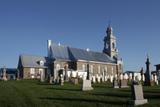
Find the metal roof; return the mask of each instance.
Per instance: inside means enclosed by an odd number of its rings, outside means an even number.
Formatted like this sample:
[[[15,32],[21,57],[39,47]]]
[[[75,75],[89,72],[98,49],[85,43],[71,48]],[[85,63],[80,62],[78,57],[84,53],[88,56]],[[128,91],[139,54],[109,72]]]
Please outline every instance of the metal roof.
[[[48,63],[48,58],[46,57],[41,56],[27,55],[20,55],[20,60],[23,67],[28,67],[41,68],[46,68],[48,64],[47,61]],[[43,61],[44,63],[44,65],[40,65],[40,61]]]
[[[109,63],[116,63],[116,61],[108,56],[108,55],[103,53],[97,52],[89,51],[82,49],[74,48],[66,46],[58,45],[54,43],[52,43],[51,48],[52,58],[56,60],[64,60],[75,61],[79,60],[92,61],[102,62]]]
[[[70,60],[70,59],[68,50],[69,49],[64,46],[59,46],[56,44],[52,43],[51,47],[52,57],[52,58],[57,59]]]
[[[6,68],[6,73],[9,74],[15,74],[19,71],[15,68]],[[0,71],[2,73],[4,68],[1,68]]]

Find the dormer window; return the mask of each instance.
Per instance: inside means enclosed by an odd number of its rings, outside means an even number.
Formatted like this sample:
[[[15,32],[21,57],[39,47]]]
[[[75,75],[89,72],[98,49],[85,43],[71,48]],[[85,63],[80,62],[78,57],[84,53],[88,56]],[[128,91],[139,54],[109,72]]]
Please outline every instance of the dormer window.
[[[44,61],[40,60],[39,62],[40,66],[44,66]]]

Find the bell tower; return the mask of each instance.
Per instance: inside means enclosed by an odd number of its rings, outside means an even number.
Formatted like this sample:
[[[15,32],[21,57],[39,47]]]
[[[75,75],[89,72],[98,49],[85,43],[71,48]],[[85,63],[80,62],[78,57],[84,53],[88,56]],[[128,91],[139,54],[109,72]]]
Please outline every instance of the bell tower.
[[[116,59],[117,61],[118,57],[118,51],[116,45],[116,38],[113,34],[113,30],[111,26],[109,25],[107,28],[106,33],[106,37],[105,35],[103,42],[104,40],[104,46],[103,53],[107,54],[108,55],[112,58]]]

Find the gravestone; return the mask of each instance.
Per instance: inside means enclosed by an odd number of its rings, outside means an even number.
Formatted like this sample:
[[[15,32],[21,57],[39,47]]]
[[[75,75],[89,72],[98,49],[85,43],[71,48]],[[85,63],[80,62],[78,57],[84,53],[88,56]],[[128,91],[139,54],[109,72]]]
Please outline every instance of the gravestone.
[[[78,83],[78,78],[76,77],[77,78],[73,77],[70,79],[70,82],[75,85],[79,84]]]
[[[92,86],[91,85],[91,81],[89,77],[89,64],[87,64],[87,80],[83,80],[82,89],[82,91],[86,91],[93,90]]]
[[[97,76],[97,82],[100,83],[101,81],[100,80],[100,76]]]
[[[53,80],[53,76],[49,75],[49,83],[52,84]]]
[[[127,74],[128,73],[125,73],[123,78],[126,80],[130,79],[129,78]]]
[[[111,75],[110,78],[110,82],[113,83],[113,75]]]
[[[147,55],[146,67],[145,80],[145,85],[148,86],[152,86],[151,76],[150,65],[149,57]]]
[[[60,76],[60,85],[64,85],[64,79],[62,73]]]
[[[157,76],[156,74],[154,78],[155,78],[155,84],[158,85],[158,81]]]
[[[92,82],[95,83],[96,83],[96,79],[95,76],[92,76]]]
[[[132,80],[132,73],[129,73],[129,80]]]
[[[123,74],[121,72],[119,79],[122,80],[123,80]]]
[[[45,81],[45,72],[42,70],[40,74],[40,81],[43,82]]]
[[[126,88],[129,87],[127,83],[129,81],[125,80],[120,80],[120,86],[118,87],[122,88]]]
[[[132,92],[131,101],[130,99],[128,103],[130,104],[128,105],[135,105],[133,106],[142,105],[148,103],[148,101],[149,100],[145,99],[144,100],[143,93],[142,85],[138,84],[132,84],[131,88]]]
[[[82,91],[94,90],[93,89],[91,85],[91,80],[83,80],[82,89]]]
[[[106,77],[105,75],[105,81],[109,80],[108,79],[107,75]]]
[[[113,88],[119,88],[118,81],[116,78],[114,78],[113,83]]]
[[[2,80],[7,81],[6,69],[4,65],[3,71],[3,75]]]

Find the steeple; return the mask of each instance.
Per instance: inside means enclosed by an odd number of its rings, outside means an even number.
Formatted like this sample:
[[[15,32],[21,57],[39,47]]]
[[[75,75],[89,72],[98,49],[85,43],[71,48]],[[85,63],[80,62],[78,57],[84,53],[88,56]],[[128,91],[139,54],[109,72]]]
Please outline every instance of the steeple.
[[[105,35],[103,42],[104,40],[104,46],[103,53],[107,54],[108,55],[112,58],[117,59],[118,55],[118,51],[116,45],[116,38],[113,33],[113,29],[110,24],[109,24],[106,31],[106,37]]]

